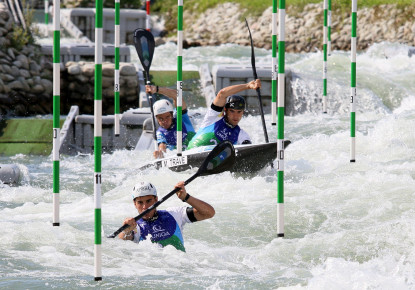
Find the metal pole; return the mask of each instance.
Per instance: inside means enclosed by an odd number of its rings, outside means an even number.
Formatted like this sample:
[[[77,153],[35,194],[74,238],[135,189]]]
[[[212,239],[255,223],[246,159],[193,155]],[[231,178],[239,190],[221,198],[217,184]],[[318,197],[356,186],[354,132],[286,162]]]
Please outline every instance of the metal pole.
[[[151,30],[150,13],[150,0],[146,0],[146,30],[150,31]]]
[[[273,0],[272,24],[272,68],[271,66],[272,74],[272,96],[271,111],[272,125],[276,125],[277,121],[277,75],[278,71],[277,60],[276,53],[277,55],[277,0]]]
[[[44,13],[45,27],[46,25],[45,30],[46,36],[48,35],[48,31],[49,17],[49,2],[50,1],[46,0],[44,2]],[[54,0],[53,0],[54,2],[56,1]]]
[[[355,133],[356,111],[356,62],[357,28],[357,0],[352,0],[352,21],[351,44],[351,113],[350,117],[351,127],[351,131],[350,162],[355,162]]]
[[[323,38],[323,88],[323,97],[322,101],[323,107],[323,113],[327,113],[327,32],[328,34],[327,23],[328,4],[328,0],[324,0],[324,17]]]
[[[182,90],[183,86],[182,77],[182,61],[183,39],[183,0],[178,0],[178,25],[177,48],[177,143],[176,141],[177,147],[177,156],[182,156]]]
[[[328,36],[327,51],[327,55],[330,56],[331,54],[331,31],[332,19],[332,15],[331,0],[328,0]]]
[[[95,205],[94,218],[95,221],[94,226],[95,237],[94,252],[95,281],[99,281],[102,280],[102,274],[101,270],[102,264],[101,239],[101,182],[102,184],[101,175],[101,160],[102,138],[102,47],[103,33],[102,29],[103,21],[103,0],[96,0],[95,31],[95,71],[94,94],[94,164],[95,162],[94,171],[94,201]]]
[[[60,142],[60,0],[54,0],[53,7],[54,11],[53,24],[53,226],[60,226],[59,215],[59,207],[60,187],[59,183],[60,179],[60,156],[59,152]]]
[[[279,31],[278,54],[278,121],[277,144],[278,148],[277,163],[278,193],[277,200],[277,237],[284,237],[284,125],[285,103],[285,13],[285,0],[279,0]]]
[[[120,135],[120,120],[121,116],[120,111],[120,73],[119,69],[120,41],[120,0],[115,0],[115,20],[114,43],[115,48],[114,55],[115,62],[114,79],[114,133],[116,137]]]

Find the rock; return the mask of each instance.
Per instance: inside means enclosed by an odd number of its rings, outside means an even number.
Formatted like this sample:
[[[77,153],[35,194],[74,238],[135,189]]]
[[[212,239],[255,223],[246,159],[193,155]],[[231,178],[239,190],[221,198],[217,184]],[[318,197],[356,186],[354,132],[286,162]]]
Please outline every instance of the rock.
[[[24,69],[20,69],[20,76],[21,76],[25,78],[30,78],[31,76],[28,70]]]
[[[77,64],[75,63],[68,66],[67,64],[67,70],[68,74],[73,75],[78,75],[82,73],[81,67]]]
[[[87,76],[91,77],[94,76],[95,70],[95,65],[91,63],[89,63],[85,64],[85,65],[81,67],[82,73],[86,75]]]
[[[48,94],[52,93],[53,85],[53,84],[50,80],[44,79],[41,80],[41,84],[45,89],[45,93]]]
[[[45,90],[43,86],[39,84],[37,84],[33,86],[31,90],[33,94],[34,93],[36,94],[40,93],[43,93]]]
[[[11,66],[11,75],[16,78],[20,76],[20,72],[19,68],[15,66]]]
[[[2,80],[6,82],[10,82],[14,80],[15,80],[15,76],[14,78],[12,75],[5,73],[6,74],[1,74],[0,76]]]
[[[120,64],[120,75],[123,76],[133,76],[137,75],[136,69],[135,69],[134,65],[130,64],[122,63],[124,64]]]
[[[8,54],[11,58],[12,59],[14,60],[15,59],[15,55],[13,49],[12,48],[8,48],[7,53],[8,51]]]
[[[20,67],[25,69],[28,70],[29,70],[29,63],[28,59],[25,55],[21,54],[16,57],[17,61],[18,61],[22,64],[21,65]]]
[[[13,90],[23,90],[24,88],[23,84],[18,80],[17,80],[10,82],[8,85],[9,88]]]

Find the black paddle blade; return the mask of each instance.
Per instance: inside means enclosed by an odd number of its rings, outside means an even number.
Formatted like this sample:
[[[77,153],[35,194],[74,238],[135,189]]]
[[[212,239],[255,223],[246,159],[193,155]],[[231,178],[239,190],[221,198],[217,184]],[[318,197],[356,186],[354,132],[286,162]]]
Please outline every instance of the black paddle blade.
[[[235,150],[231,142],[227,141],[223,141],[213,148],[213,149],[206,158],[200,167],[198,171],[199,175],[203,176],[220,173],[228,170],[234,165],[235,159]]]
[[[247,21],[245,17],[245,19],[246,25],[248,29],[250,39],[251,47],[251,64],[252,66],[254,79],[258,79],[256,69],[255,63],[255,59],[254,48],[253,41],[250,29]]]
[[[135,47],[141,63],[143,67],[147,74],[148,74],[151,64],[153,57],[155,46],[154,35],[153,37],[152,33],[144,29],[139,28],[134,31],[134,45]]]

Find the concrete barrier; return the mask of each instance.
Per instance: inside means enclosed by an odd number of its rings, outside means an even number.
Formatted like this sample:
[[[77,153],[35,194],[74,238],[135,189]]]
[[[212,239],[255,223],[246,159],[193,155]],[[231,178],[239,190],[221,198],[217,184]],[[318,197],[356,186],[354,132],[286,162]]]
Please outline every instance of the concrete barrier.
[[[95,54],[95,46],[94,42],[89,44],[61,44],[60,48],[61,56],[61,62],[64,64],[69,61],[89,61],[94,62]],[[115,49],[113,44],[103,44],[103,60],[105,61],[114,62]],[[130,62],[130,48],[123,44],[120,48],[120,62]],[[42,54],[50,56],[52,59],[53,53],[53,45],[42,45],[41,50]]]
[[[133,33],[136,28],[146,28],[146,11],[133,9],[120,9],[120,43],[133,44]],[[95,8],[77,8],[75,9],[61,9],[61,14],[70,19],[78,29],[82,32],[82,36],[86,37],[93,42],[95,41]],[[103,43],[114,43],[115,15],[115,9],[104,8],[103,13]]]
[[[102,116],[102,153],[110,153],[116,150],[128,149],[131,150],[135,149],[138,141],[143,130],[143,122],[151,116],[150,108],[139,108],[130,110],[122,114],[120,121],[120,135],[115,138],[114,131],[114,115]],[[60,154],[74,155],[79,153],[88,154],[92,154],[94,147],[94,115],[78,115],[74,105],[63,126],[67,132],[61,132],[61,143]]]
[[[221,89],[228,86],[237,84],[246,83],[253,80],[252,66],[230,65],[215,65],[212,69],[212,76],[216,94]],[[262,85],[261,91],[262,101],[265,114],[271,113],[271,67],[265,67],[256,67],[258,77],[261,81]],[[291,71],[286,69],[285,72],[285,107],[286,107],[285,111],[286,115],[290,115],[291,111],[293,110],[291,85],[292,75]],[[253,114],[259,113],[258,105],[259,105],[256,91],[250,90],[245,90],[239,94],[246,97],[248,111]]]

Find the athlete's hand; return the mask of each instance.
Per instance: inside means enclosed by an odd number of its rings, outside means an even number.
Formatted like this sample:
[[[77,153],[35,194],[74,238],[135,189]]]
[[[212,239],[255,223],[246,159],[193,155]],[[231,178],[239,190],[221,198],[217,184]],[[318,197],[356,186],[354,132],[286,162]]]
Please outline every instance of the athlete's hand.
[[[153,154],[154,158],[159,159],[159,158],[163,158],[164,156],[163,151],[161,150],[157,150],[153,152]]]
[[[261,88],[261,83],[260,79],[255,79],[257,80],[254,80],[248,83],[248,88],[251,89],[256,90],[257,88]]]
[[[178,198],[181,200],[182,200],[186,197],[187,193],[186,189],[185,188],[184,183],[185,182],[181,181],[176,184],[175,188],[180,188],[180,189],[177,193]]]
[[[153,156],[157,159],[165,157],[164,156],[164,154],[162,153],[166,152],[167,146],[165,143],[160,143],[158,148],[159,149],[153,152]]]
[[[135,229],[137,224],[134,218],[130,217],[131,218],[126,218],[124,221],[123,225],[129,225],[129,228],[126,229],[126,231],[131,231]]]
[[[156,86],[151,85],[147,85],[145,86],[146,90],[146,93],[151,94],[157,93],[156,92]]]

